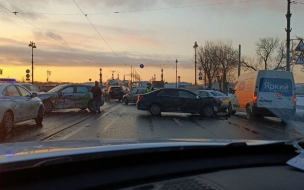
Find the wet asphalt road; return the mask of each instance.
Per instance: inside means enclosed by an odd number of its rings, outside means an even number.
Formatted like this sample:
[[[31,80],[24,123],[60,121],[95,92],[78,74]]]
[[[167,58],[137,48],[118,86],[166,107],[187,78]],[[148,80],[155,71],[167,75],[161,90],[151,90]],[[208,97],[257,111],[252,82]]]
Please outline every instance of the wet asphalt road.
[[[248,121],[245,114],[239,113],[228,118],[222,112],[220,117],[206,118],[196,115],[173,113],[163,113],[162,116],[152,116],[146,111],[141,111],[137,110],[135,104],[125,105],[116,101],[111,101],[102,106],[102,114],[94,114],[87,111],[81,111],[77,109],[67,110],[59,110],[45,116],[42,126],[36,125],[34,121],[28,121],[16,124],[11,133],[1,137],[0,142],[5,143],[27,141],[68,140],[111,140],[115,139],[124,140],[130,139],[135,140],[149,139],[153,140],[160,139],[239,139],[262,140],[285,140],[304,136],[304,117],[293,120],[284,125],[279,118],[264,118]]]

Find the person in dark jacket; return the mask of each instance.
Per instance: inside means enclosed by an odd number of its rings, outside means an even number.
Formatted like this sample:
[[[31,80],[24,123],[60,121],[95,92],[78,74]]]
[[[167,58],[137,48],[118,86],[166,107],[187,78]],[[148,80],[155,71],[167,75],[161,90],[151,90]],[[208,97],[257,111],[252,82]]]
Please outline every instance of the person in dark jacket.
[[[94,109],[95,113],[101,114],[99,113],[101,113],[100,109],[101,103],[101,98],[102,92],[101,88],[97,85],[99,85],[98,81],[95,81],[95,85],[92,89],[93,97],[94,105]]]

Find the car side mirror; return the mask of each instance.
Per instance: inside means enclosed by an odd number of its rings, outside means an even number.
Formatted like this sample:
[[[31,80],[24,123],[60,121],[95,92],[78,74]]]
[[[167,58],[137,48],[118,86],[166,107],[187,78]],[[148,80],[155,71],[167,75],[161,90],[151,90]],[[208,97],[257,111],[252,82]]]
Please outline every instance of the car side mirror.
[[[58,92],[58,96],[60,97],[64,94],[62,92]]]
[[[38,96],[37,93],[32,93],[30,97],[33,98],[37,97]]]
[[[201,98],[197,95],[196,94],[196,99],[200,99]]]

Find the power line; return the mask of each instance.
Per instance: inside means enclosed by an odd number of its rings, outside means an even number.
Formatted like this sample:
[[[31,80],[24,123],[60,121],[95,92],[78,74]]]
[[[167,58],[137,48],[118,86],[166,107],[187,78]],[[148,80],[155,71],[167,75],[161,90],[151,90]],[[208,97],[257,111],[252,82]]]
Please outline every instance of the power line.
[[[171,7],[158,8],[150,9],[142,9],[134,10],[118,11],[112,12],[88,13],[85,15],[92,15],[111,14],[123,13],[138,12],[153,11],[166,10],[175,9],[190,8],[208,6],[219,5],[223,5],[241,3],[247,3],[261,1],[263,0],[243,0],[241,1],[222,2],[220,3],[210,3],[206,4],[190,5],[181,6]],[[32,14],[51,15],[67,15],[74,16],[81,15],[83,14],[73,13],[42,13],[36,12],[38,13],[30,12],[17,12],[20,14]],[[296,3],[303,4],[304,4],[304,3],[300,2],[298,2]]]
[[[25,22],[29,24],[35,28],[39,30],[51,38],[55,40],[63,45],[68,48],[74,51],[82,54],[82,53],[71,47],[65,43],[57,39],[41,29],[28,21],[21,17],[17,14],[19,12],[13,12],[8,9],[5,7],[1,5],[0,6],[1,7],[10,12],[11,13],[15,14],[17,17],[21,19]],[[87,60],[88,59],[91,60],[91,59],[85,56]]]
[[[88,17],[87,17],[88,15],[84,13],[84,12],[80,7],[75,1],[76,0],[73,0],[74,2],[86,18],[90,23],[92,26],[103,40],[111,50],[116,56],[116,57],[120,59],[121,62],[125,64],[124,62],[117,54],[112,48],[109,44],[100,33]]]

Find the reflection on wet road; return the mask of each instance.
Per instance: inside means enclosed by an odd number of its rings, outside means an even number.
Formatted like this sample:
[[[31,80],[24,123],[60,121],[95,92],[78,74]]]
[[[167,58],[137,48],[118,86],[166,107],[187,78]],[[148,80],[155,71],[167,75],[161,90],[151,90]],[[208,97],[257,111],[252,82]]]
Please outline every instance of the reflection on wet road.
[[[304,117],[295,117],[287,123],[283,123],[280,119],[267,117],[256,119],[250,121],[246,119],[246,115],[242,113],[237,113],[229,118],[226,113],[221,113],[219,117],[205,118],[198,115],[171,113],[163,113],[162,116],[151,116],[148,112],[137,110],[135,104],[125,105],[115,101],[112,101],[105,104],[102,108],[102,114],[94,114],[87,111],[81,111],[76,109],[55,111],[53,113],[46,115],[42,126],[35,125],[35,121],[29,121],[16,124],[11,133],[1,137],[1,143],[25,141],[50,140],[70,140],[99,139],[105,140],[110,139],[177,139],[240,139],[263,140],[285,140],[304,136]]]

